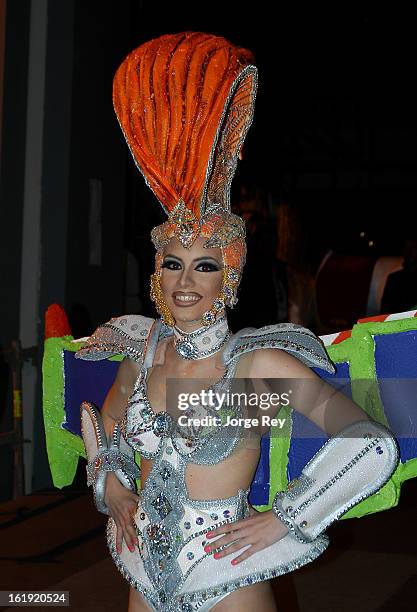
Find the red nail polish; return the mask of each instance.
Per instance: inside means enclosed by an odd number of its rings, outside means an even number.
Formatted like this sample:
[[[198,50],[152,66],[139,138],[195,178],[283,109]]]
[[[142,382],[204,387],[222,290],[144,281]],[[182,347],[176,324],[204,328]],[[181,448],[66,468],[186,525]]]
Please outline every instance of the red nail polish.
[[[207,533],[206,534],[206,538],[210,538],[213,537],[213,534],[209,532]]]
[[[216,559],[217,559],[221,556],[217,553],[216,553],[212,556]]]
[[[207,553],[209,553],[211,549],[210,546],[209,547],[208,545],[204,547],[204,551]]]
[[[231,562],[232,565],[234,565],[238,564],[238,561],[235,559],[234,558]]]

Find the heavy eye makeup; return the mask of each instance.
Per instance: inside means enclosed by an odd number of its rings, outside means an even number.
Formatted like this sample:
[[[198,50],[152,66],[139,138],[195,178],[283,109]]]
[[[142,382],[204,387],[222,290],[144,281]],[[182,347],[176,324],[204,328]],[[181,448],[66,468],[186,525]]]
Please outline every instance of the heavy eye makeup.
[[[220,271],[222,268],[221,264],[216,260],[212,258],[199,258],[194,261],[194,270],[202,272],[213,272]],[[183,262],[180,260],[172,256],[167,256],[164,260],[161,267],[169,270],[176,271],[183,269]]]

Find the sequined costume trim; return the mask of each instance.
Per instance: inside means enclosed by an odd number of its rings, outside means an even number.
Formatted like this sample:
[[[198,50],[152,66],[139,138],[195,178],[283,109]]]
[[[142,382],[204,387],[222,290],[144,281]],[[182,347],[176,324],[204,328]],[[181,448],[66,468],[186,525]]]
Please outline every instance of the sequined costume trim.
[[[156,320],[139,315],[127,315],[112,319],[108,322],[98,327],[94,333],[87,340],[85,346],[75,353],[75,357],[87,360],[97,360],[104,359],[117,354],[123,355],[141,364],[146,350],[148,337]]]
[[[310,367],[319,367],[329,372],[334,373],[335,369],[319,339],[309,330],[301,326],[290,323],[284,323],[264,327],[259,329],[253,329],[243,330],[231,338],[223,353],[223,360],[226,365],[237,359],[243,354],[250,351],[259,349],[272,348],[281,349],[294,355],[301,361]]]
[[[119,556],[115,549],[115,524],[109,521],[108,534],[108,545],[111,553],[122,573],[136,589],[140,591],[154,609],[163,612],[173,612],[177,610],[197,610],[211,598],[229,593],[241,587],[291,571],[314,559],[327,547],[328,541],[325,536],[317,538],[312,544],[307,545],[294,542],[291,535],[258,553],[239,566],[232,566],[228,558],[214,560],[211,555],[204,552],[206,532],[220,524],[240,520],[249,515],[248,491],[242,491],[230,498],[203,500],[193,500],[188,497],[184,474],[189,458],[179,454],[174,447],[171,438],[165,437],[161,442],[158,454],[140,496],[135,520],[140,549],[131,553],[125,546]],[[230,576],[230,580],[225,580],[225,576]],[[285,563],[276,560],[286,559]]]
[[[328,544],[327,536],[321,536],[312,543],[307,545],[295,542],[288,536],[235,567],[230,564],[230,558],[214,560],[211,554],[203,552],[208,541],[204,538],[207,531],[221,524],[232,523],[249,515],[248,491],[240,490],[237,495],[227,498],[207,500],[190,500],[182,476],[186,461],[177,454],[170,445],[170,440],[165,438],[160,459],[155,462],[142,491],[135,516],[139,547],[132,554],[124,544],[120,556],[115,549],[116,529],[113,519],[108,520],[107,543],[113,558],[122,574],[134,588],[141,592],[152,609],[162,612],[173,612],[179,610],[197,611],[211,599],[228,594],[239,588],[289,572],[311,561],[324,551]]]
[[[324,534],[308,544],[300,542],[290,534],[236,566],[230,565],[230,557],[216,559],[204,551],[206,532],[219,524],[240,520],[249,514],[248,491],[240,491],[231,498],[204,500],[192,500],[188,495],[185,472],[188,463],[214,465],[231,455],[242,438],[243,432],[241,426],[228,426],[227,436],[219,426],[208,432],[191,432],[174,424],[168,412],[154,412],[148,399],[146,385],[147,371],[151,366],[159,337],[164,337],[173,332],[157,323],[147,337],[146,348],[141,355],[141,368],[124,417],[120,423],[123,435],[127,442],[145,458],[153,459],[153,465],[140,495],[135,520],[140,549],[131,553],[124,544],[120,556],[115,549],[116,530],[114,521],[109,519],[107,531],[108,546],[118,568],[134,588],[141,592],[152,609],[163,612],[194,611],[210,608],[210,599],[222,597],[239,588],[289,572],[311,561],[324,551],[328,544],[328,539]],[[278,344],[288,351],[291,344],[301,349],[295,353],[301,360],[301,355],[310,365],[329,364],[324,351],[314,335],[303,328],[290,326],[269,326],[260,330],[247,330],[231,338],[224,349],[226,363],[224,375],[212,388],[225,391],[232,383],[239,358],[245,351]],[[237,405],[229,407],[233,416],[239,417],[241,408]],[[101,358],[100,347],[96,344],[96,358]],[[129,347],[123,346],[124,355]],[[200,406],[207,412],[210,408]],[[94,358],[91,352],[87,358]]]
[[[194,431],[190,431],[174,423],[170,414],[166,412],[154,412],[147,396],[146,369],[142,368],[135,385],[134,391],[128,401],[128,407],[121,423],[121,430],[127,442],[146,459],[154,459],[158,457],[161,451],[163,438],[170,436],[172,445],[176,452],[185,457],[192,458],[192,462],[198,464],[215,464],[229,456],[238,444],[241,438],[241,425],[228,425],[226,434],[218,426],[212,429],[202,428],[204,435],[200,436]],[[236,364],[231,364],[221,379],[212,385],[210,389],[225,393],[230,387]],[[203,406],[193,408],[195,413],[200,408],[201,415],[208,414],[216,415],[216,410]],[[232,416],[240,419],[242,410],[238,405],[232,408]]]
[[[300,478],[289,484],[287,490],[276,494],[272,508],[276,515],[286,524],[297,539],[302,542],[311,542],[320,534],[352,507],[380,489],[389,479],[397,466],[399,459],[399,453],[397,444],[390,431],[380,424],[367,420],[351,423],[329,440],[314,456],[304,468]]]
[[[179,592],[174,599],[167,600],[156,590],[139,579],[133,570],[138,568],[138,563],[143,563],[141,555],[137,550],[133,553],[124,548],[119,556],[115,545],[115,522],[110,517],[107,527],[107,545],[117,567],[123,576],[133,588],[142,593],[151,609],[158,612],[174,612],[183,611],[192,612],[200,610],[210,602],[209,609],[219,601],[218,597],[222,598],[238,589],[294,571],[312,561],[325,551],[329,543],[328,536],[322,535],[308,546],[304,545],[304,550],[299,552],[298,557],[284,561],[278,561],[281,555],[276,543],[269,548],[269,557],[275,557],[275,561],[271,567],[256,570],[256,566],[248,573],[244,563],[251,565],[254,561],[255,555],[238,565],[229,580],[224,580],[225,572],[231,568],[230,558],[225,557],[226,561],[222,569],[217,565],[221,559],[216,560],[206,554],[195,564],[187,577],[198,569],[195,581],[198,582],[200,576],[205,576],[207,572],[218,575],[223,576],[216,585]],[[267,548],[259,552],[262,558],[262,552],[267,553]],[[287,535],[281,542],[292,537]],[[204,538],[200,545],[206,544]]]

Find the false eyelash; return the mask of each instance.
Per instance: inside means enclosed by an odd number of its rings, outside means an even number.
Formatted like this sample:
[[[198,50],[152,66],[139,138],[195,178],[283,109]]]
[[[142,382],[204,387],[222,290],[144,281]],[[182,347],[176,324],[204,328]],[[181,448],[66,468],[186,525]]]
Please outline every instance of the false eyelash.
[[[203,266],[207,266],[212,269],[208,271],[211,272],[219,271],[222,269],[211,262],[199,262],[196,267],[196,271],[199,267]],[[162,263],[161,268],[168,268],[169,266],[174,264],[179,266],[182,267],[181,263],[175,260],[167,260]]]
[[[180,262],[179,262],[175,260],[170,260],[168,259],[162,263],[161,268],[167,268],[169,265],[176,264],[180,266],[181,266]]]
[[[207,266],[211,268],[209,271],[209,272],[213,272],[218,271],[221,269],[211,262],[199,262],[199,263],[196,268],[197,269],[202,266]]]

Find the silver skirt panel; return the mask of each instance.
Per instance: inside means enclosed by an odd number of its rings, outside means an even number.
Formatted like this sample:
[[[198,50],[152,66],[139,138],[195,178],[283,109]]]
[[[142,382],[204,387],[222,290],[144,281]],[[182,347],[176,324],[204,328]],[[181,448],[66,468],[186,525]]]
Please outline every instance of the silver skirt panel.
[[[124,542],[120,556],[116,550],[116,525],[111,517],[107,523],[107,542],[111,555],[121,573],[135,589],[142,593],[151,609],[160,612],[189,612],[209,610],[225,596],[237,589],[290,572],[314,560],[327,548],[329,541],[325,534],[308,544],[299,542],[290,533],[274,544],[256,553],[236,566],[231,565],[231,560],[240,553],[217,559],[204,552],[204,547],[215,539],[206,540],[205,533],[210,529],[223,523],[232,523],[249,515],[247,491],[240,490],[236,496],[219,500],[190,500],[183,504],[185,511],[178,526],[179,533],[159,533],[151,532],[153,539],[149,537],[150,522],[144,509],[142,490],[135,517],[139,546],[131,553]],[[157,565],[152,547],[162,546],[161,553],[168,537],[182,542],[170,564],[169,572]],[[162,553],[158,558],[164,560]]]

